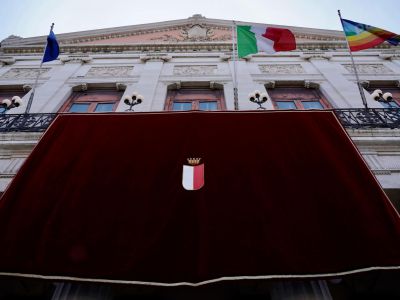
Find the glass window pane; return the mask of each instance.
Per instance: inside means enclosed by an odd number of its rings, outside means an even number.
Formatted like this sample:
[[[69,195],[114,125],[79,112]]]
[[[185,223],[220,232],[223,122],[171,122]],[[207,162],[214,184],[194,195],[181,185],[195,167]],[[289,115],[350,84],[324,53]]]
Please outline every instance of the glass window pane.
[[[75,103],[70,107],[69,112],[87,112],[90,104],[88,103]]]
[[[209,111],[216,110],[218,109],[217,102],[215,101],[201,101],[199,104],[199,109],[201,110],[205,110]]]
[[[381,102],[382,106],[385,108],[398,108],[400,107],[398,103],[394,101],[390,101],[389,103],[383,102]]]
[[[323,109],[323,108],[322,104],[318,101],[303,101],[302,103],[304,107],[304,109]]]
[[[296,105],[295,105],[294,101],[277,101],[275,102],[279,110],[280,109],[296,109]]]
[[[95,112],[112,112],[113,110],[114,103],[100,103],[96,105]]]
[[[172,110],[175,111],[184,111],[191,110],[192,108],[192,103],[190,102],[173,102],[173,105]]]

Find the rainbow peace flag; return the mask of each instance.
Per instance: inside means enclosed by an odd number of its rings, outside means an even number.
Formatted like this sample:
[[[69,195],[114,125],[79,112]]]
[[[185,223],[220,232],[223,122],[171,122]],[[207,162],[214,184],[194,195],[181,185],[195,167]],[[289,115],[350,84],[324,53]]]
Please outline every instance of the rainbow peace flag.
[[[380,44],[386,41],[395,46],[399,45],[400,41],[400,35],[375,27],[368,25],[359,23],[345,19],[341,19],[344,31],[350,47],[350,51],[359,51],[365,49],[371,48]]]

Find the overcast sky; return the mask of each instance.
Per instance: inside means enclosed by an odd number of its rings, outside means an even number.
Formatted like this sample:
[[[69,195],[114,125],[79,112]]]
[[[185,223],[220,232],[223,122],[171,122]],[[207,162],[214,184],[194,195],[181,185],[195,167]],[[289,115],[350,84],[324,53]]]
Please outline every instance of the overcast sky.
[[[179,0],[84,0],[0,0],[0,41],[12,34],[24,37],[47,35],[51,22],[55,23],[55,34],[79,31],[139,24],[188,18],[194,14],[201,14],[206,17],[211,18],[243,21],[314,28],[342,30],[336,10],[341,9],[343,18],[375,26],[400,34],[400,0],[261,0]]]

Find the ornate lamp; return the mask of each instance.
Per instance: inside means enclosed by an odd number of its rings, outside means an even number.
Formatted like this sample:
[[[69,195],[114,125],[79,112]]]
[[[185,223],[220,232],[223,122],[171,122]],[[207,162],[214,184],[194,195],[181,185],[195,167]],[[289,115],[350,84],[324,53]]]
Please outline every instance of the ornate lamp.
[[[21,106],[23,103],[22,99],[18,96],[13,96],[11,100],[7,99],[3,99],[0,104],[1,107],[5,109],[4,110],[2,113],[4,113],[9,110],[13,108],[15,108]]]
[[[392,107],[391,102],[393,99],[393,95],[390,93],[389,92],[383,93],[382,90],[379,89],[375,89],[371,94],[371,95],[375,101],[380,102],[386,103],[391,107]]]
[[[133,106],[140,104],[144,99],[144,97],[136,92],[135,92],[131,95],[133,96],[125,96],[124,99],[124,103],[130,107],[125,111],[134,111],[133,108]]]
[[[260,91],[256,90],[248,95],[248,97],[249,101],[250,101],[259,105],[260,106],[256,109],[267,109],[261,105],[267,101],[268,101],[268,94],[266,93],[260,93]]]

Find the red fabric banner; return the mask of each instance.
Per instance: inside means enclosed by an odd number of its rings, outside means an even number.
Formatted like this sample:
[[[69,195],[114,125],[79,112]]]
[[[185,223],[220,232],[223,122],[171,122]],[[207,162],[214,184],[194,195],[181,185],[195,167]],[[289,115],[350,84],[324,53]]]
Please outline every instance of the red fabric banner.
[[[204,283],[227,279],[298,277],[319,277],[400,266],[400,224],[399,217],[333,113],[328,111],[286,112],[192,112],[172,113],[70,114],[59,116],[41,139],[0,201],[0,274],[120,282],[163,284]],[[200,158],[204,168],[204,186],[198,190],[185,190],[182,185],[182,170],[188,158]]]

